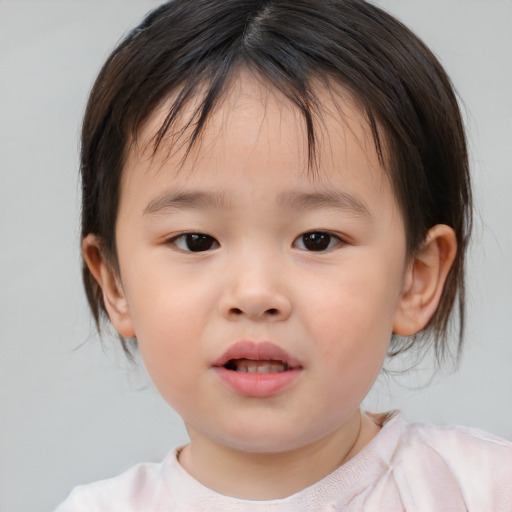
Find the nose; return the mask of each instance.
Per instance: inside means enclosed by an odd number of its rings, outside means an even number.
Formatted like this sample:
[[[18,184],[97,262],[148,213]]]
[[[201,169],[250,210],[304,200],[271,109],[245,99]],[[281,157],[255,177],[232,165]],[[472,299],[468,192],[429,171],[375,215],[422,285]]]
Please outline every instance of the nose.
[[[222,315],[231,321],[246,318],[255,321],[282,321],[290,317],[292,309],[291,301],[282,284],[282,277],[277,276],[275,270],[262,265],[250,268],[240,269],[230,268],[227,285],[219,304]]]

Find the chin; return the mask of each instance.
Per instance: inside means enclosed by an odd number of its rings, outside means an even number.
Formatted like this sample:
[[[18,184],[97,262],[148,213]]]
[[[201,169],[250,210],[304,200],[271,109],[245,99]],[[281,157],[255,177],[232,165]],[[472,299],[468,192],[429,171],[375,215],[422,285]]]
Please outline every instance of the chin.
[[[288,425],[275,425],[271,429],[268,425],[263,422],[258,426],[261,428],[255,428],[254,422],[246,428],[241,427],[235,430],[231,429],[229,433],[217,441],[222,444],[231,448],[242,452],[258,454],[276,454],[290,452],[299,449],[312,443],[322,437],[322,434],[302,431],[299,432]]]

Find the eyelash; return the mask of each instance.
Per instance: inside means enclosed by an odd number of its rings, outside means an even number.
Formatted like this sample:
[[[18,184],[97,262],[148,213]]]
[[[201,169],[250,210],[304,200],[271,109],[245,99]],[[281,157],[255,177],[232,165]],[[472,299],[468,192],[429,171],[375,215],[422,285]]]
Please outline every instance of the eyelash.
[[[206,251],[218,248],[220,246],[218,242],[212,236],[201,233],[189,232],[191,233],[182,233],[170,239],[169,242],[172,246],[173,245],[183,252],[206,252]],[[206,247],[200,250],[192,250],[189,244],[191,243],[197,243],[195,244],[205,243]]]
[[[310,252],[325,252],[329,251],[333,249],[339,245],[344,243],[342,239],[336,235],[332,233],[325,231],[318,230],[320,231],[311,231],[304,233],[294,240],[294,246],[297,246],[298,241],[302,241],[303,247],[298,247],[299,249]],[[320,243],[317,247],[321,247],[319,250],[313,249],[308,249],[304,242],[305,237],[310,237],[308,242],[314,241],[316,237],[317,239],[315,243]],[[324,248],[324,245],[327,241],[327,244]]]
[[[308,252],[326,252],[331,250],[339,245],[344,243],[342,239],[330,232],[318,230],[319,231],[309,231],[302,234],[293,241],[293,246],[301,250]],[[191,233],[182,233],[172,238],[167,242],[184,252],[194,252],[192,253],[204,252],[218,248],[220,245],[217,240],[209,235],[201,233],[189,232]],[[307,243],[311,243],[316,244],[316,248],[307,247]],[[193,244],[197,250],[192,248]],[[305,243],[307,237],[309,237],[307,242]],[[297,245],[301,243],[302,247]]]

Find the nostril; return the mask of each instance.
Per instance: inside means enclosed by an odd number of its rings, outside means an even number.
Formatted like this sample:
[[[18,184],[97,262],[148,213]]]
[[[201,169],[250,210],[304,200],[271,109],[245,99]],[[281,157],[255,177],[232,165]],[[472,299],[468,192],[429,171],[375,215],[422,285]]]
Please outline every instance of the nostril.
[[[264,315],[272,316],[276,316],[279,314],[279,310],[276,308],[270,308],[264,311]],[[244,314],[243,310],[239,308],[231,308],[229,311],[230,314],[235,316],[239,316]]]

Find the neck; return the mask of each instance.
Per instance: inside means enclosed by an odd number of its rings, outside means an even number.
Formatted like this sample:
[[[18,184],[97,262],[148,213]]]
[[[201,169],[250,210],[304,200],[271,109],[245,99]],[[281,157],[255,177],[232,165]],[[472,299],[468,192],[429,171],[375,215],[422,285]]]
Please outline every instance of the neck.
[[[269,500],[287,497],[316,483],[356,455],[375,437],[379,429],[367,415],[358,411],[343,427],[310,444],[291,451],[276,453],[249,453],[216,443],[197,434],[189,428],[191,443],[180,452],[179,462],[194,478],[207,487],[222,494],[242,499],[255,500]]]

